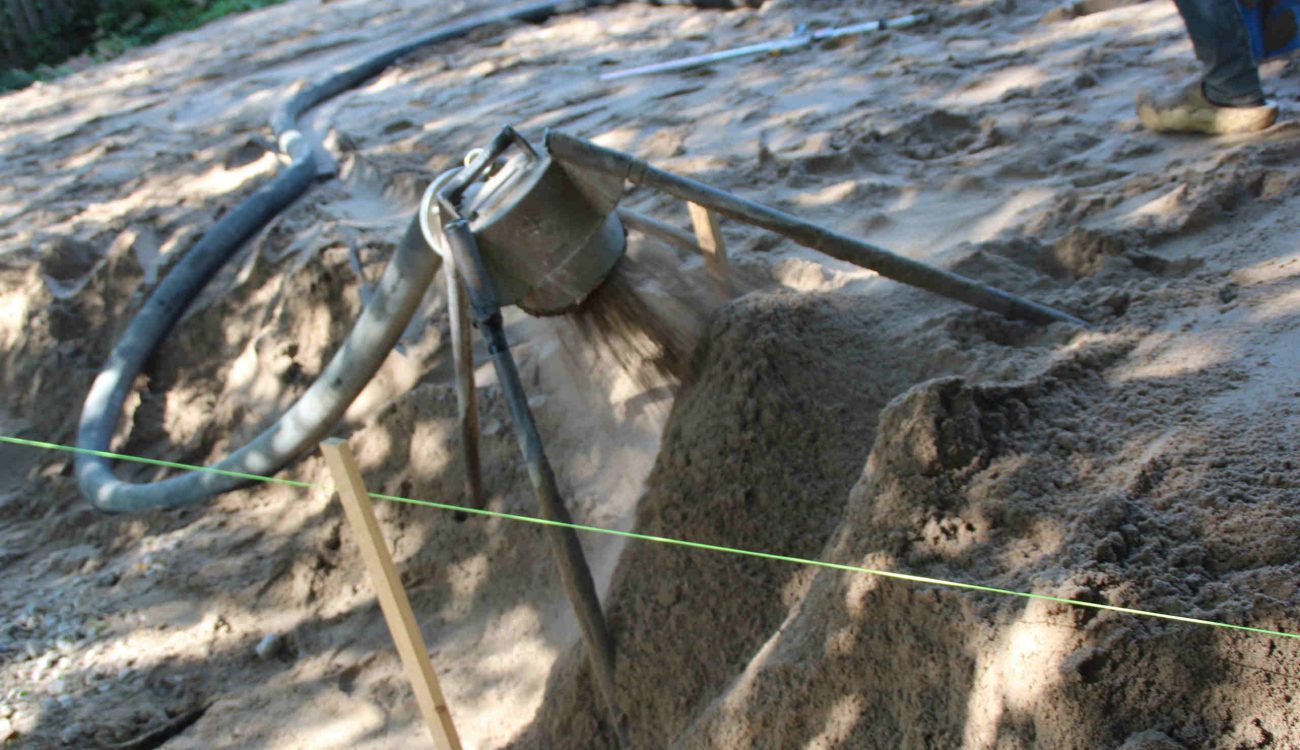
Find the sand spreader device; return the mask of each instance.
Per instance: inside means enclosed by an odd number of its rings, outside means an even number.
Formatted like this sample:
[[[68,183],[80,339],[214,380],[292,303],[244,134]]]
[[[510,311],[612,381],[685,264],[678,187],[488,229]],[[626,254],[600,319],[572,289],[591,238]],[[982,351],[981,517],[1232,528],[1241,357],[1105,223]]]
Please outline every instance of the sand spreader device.
[[[380,367],[417,311],[441,264],[445,266],[467,497],[481,508],[483,500],[470,321],[483,335],[501,385],[567,595],[577,615],[596,686],[620,746],[629,747],[627,727],[614,695],[614,646],[582,548],[565,506],[539,434],[503,328],[502,307],[515,306],[536,317],[574,312],[617,273],[627,247],[627,230],[639,231],[704,253],[711,272],[724,273],[726,256],[720,240],[719,218],[757,226],[833,258],[872,270],[885,277],[1012,318],[1043,324],[1085,325],[1067,313],[979,283],[685,177],[662,170],[632,156],[562,132],[551,132],[536,146],[508,127],[456,168],[435,179],[350,333],[297,401],[247,443],[207,468],[143,483],[116,476],[110,449],[134,382],[192,302],[234,253],[322,176],[322,148],[304,134],[300,118],[307,110],[365,81],[410,52],[457,39],[503,23],[532,22],[612,4],[615,0],[549,0],[440,27],[329,75],[291,95],[277,107],[270,121],[289,167],[226,214],[180,259],[148,296],[115,345],[86,396],[77,433],[76,477],[86,500],[100,512],[121,513],[192,505],[274,474],[321,444]],[[696,234],[619,206],[629,182],[688,202]],[[920,16],[848,26],[842,33],[903,27],[923,20]],[[820,37],[780,42],[781,50]],[[747,54],[768,49],[762,45],[738,50]],[[708,59],[730,59],[731,51]]]
[[[625,255],[629,228],[704,253],[712,273],[726,269],[718,219],[740,221],[772,232],[805,247],[897,281],[1001,315],[1038,324],[1087,325],[1070,314],[898,254],[703,183],[655,167],[631,155],[561,132],[548,132],[538,147],[507,126],[487,145],[432,181],[394,254],[353,328],[312,384],[291,407],[248,443],[206,469],[148,482],[131,482],[114,474],[110,445],[133,381],[192,300],[241,242],[257,230],[292,191],[277,181],[228,214],[157,286],[125,331],[88,393],[78,432],[77,478],[87,502],[107,514],[183,507],[270,476],[321,443],[376,372],[415,315],[440,265],[445,271],[466,491],[470,504],[484,506],[470,321],[481,332],[497,373],[565,590],[578,618],[594,681],[621,747],[629,747],[627,725],[615,699],[614,645],[589,567],[546,454],[504,330],[502,309],[511,305],[537,317],[576,312],[615,275]],[[696,234],[619,206],[628,182],[687,202]],[[301,150],[293,169],[310,169],[311,150]]]
[[[544,519],[565,524],[572,523],[545,452],[503,326],[502,307],[513,305],[536,317],[575,311],[613,272],[626,250],[626,230],[618,209],[626,181],[658,190],[691,203],[693,212],[705,211],[761,227],[835,258],[876,271],[883,276],[1010,317],[1037,323],[1086,324],[1069,314],[894,253],[701,183],[654,167],[630,155],[561,132],[549,132],[541,149],[534,146],[508,126],[487,147],[473,151],[462,167],[444,173],[426,190],[418,218],[427,243],[444,258],[467,491],[476,500],[482,496],[471,341],[468,336],[470,319],[486,341]],[[614,693],[614,647],[577,534],[570,526],[546,527],[566,590],[577,614],[595,678],[614,727],[626,747],[626,732]],[[655,220],[625,212],[640,229],[654,231]]]

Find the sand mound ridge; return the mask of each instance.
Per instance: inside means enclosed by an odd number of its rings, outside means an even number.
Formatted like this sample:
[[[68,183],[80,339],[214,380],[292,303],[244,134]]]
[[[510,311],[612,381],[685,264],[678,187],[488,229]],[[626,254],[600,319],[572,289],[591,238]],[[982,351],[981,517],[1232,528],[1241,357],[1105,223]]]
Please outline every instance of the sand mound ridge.
[[[340,158],[341,180],[322,183],[249,247],[182,323],[134,393],[118,447],[173,460],[210,462],[255,431],[309,382],[361,304],[423,184],[509,120],[531,134],[557,126],[891,248],[1065,308],[1094,324],[1088,333],[1020,325],[904,289],[729,221],[723,228],[750,292],[704,317],[656,274],[701,276],[701,263],[634,237],[633,254],[652,261],[632,283],[674,336],[511,317],[508,327],[544,438],[576,518],[586,523],[1299,632],[1296,459],[1300,264],[1295,255],[1297,127],[1286,123],[1253,140],[1163,139],[1136,129],[1131,90],[1195,72],[1192,54],[1169,4],[1085,4],[1061,14],[1053,2],[971,0],[936,9],[935,23],[745,65],[596,87],[590,72],[780,36],[802,23],[833,25],[911,10],[900,3],[771,2],[761,11],[718,14],[637,4],[491,33],[410,59],[324,109],[317,123]],[[586,538],[619,645],[619,688],[640,747],[968,747],[1231,748],[1293,745],[1297,648],[1292,642],[710,553]],[[185,511],[103,519],[80,502],[65,459],[0,449],[0,593],[15,606],[0,617],[0,731],[21,747],[91,747],[154,737],[160,747],[414,747],[426,739],[337,507],[325,493],[261,486]],[[403,0],[296,1],[185,35],[67,79],[6,96],[0,110],[0,365],[6,433],[70,443],[80,397],[141,296],[195,236],[276,168],[260,131],[271,91],[462,10]],[[384,504],[379,510],[464,737],[474,747],[608,747],[572,623],[538,529]],[[436,285],[421,315],[345,424],[373,490],[445,501],[461,491],[444,314]],[[479,368],[490,508],[531,513],[532,496],[491,371]],[[632,190],[626,204],[687,226],[680,203]],[[1265,83],[1284,101],[1300,100],[1293,64],[1266,66]],[[306,458],[289,475],[326,483],[319,459]],[[270,634],[281,643],[269,659],[253,648]]]

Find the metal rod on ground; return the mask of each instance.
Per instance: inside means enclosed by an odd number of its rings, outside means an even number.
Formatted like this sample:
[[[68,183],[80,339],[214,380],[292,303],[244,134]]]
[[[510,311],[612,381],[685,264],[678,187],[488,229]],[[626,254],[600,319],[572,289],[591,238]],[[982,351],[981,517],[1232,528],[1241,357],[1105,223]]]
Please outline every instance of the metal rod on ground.
[[[890,19],[885,19],[855,24],[849,26],[797,33],[787,38],[765,42],[684,58],[614,71],[601,75],[599,79],[608,81],[647,74],[690,69],[724,61],[767,54],[775,54],[810,46],[820,41],[886,29],[910,27],[930,20],[927,12]]]
[[[477,250],[476,242],[467,222],[461,219],[443,226],[448,246],[464,281],[479,329],[487,341],[502,390],[510,410],[516,434],[539,504],[539,514],[546,520],[572,525],[572,519],[565,505],[536,427],[518,371],[504,334],[502,320],[491,279]],[[614,642],[601,608],[594,581],[576,533],[571,527],[546,526],[546,535],[557,560],[564,587],[577,616],[590,661],[595,682],[604,702],[620,747],[626,749],[631,747],[625,720],[616,700],[615,685],[615,651]]]
[[[1087,328],[1085,321],[1065,312],[983,284],[951,272],[901,256],[884,249],[702,183],[661,170],[628,154],[603,147],[589,141],[553,131],[547,134],[546,146],[553,159],[575,167],[590,169],[620,176],[633,183],[646,186],[711,209],[723,215],[758,226],[786,237],[801,245],[843,261],[872,270],[885,277],[1009,317],[1039,323],[1064,322]]]
[[[474,379],[474,358],[469,327],[468,303],[462,279],[453,258],[446,258],[444,268],[447,287],[451,342],[455,369],[455,384],[465,477],[465,490],[469,504],[476,508],[484,508],[485,494],[483,486],[479,445],[480,435]]]
[[[449,709],[428,656],[428,650],[416,622],[408,599],[374,513],[373,507],[353,455],[345,441],[331,438],[319,445],[329,467],[348,521],[358,541],[363,559],[375,587],[378,600],[406,673],[414,692],[420,712],[439,750],[463,750]]]

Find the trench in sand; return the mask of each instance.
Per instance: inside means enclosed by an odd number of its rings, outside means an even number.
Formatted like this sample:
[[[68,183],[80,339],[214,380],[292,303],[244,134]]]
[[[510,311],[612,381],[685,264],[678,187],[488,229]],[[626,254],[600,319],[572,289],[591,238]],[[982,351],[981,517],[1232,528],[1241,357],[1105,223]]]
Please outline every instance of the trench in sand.
[[[456,161],[508,112],[527,129],[559,124],[674,169],[1085,315],[1100,329],[1076,341],[957,309],[727,223],[731,246],[777,284],[727,306],[705,325],[687,385],[631,377],[558,321],[510,320],[527,384],[568,497],[584,521],[1295,630],[1295,371],[1294,126],[1249,143],[1155,138],[1133,128],[1130,90],[1153,75],[1172,80],[1195,66],[1173,10],[1157,2],[1061,22],[1037,22],[1049,3],[962,3],[930,30],[680,79],[648,79],[598,98],[583,86],[602,58],[698,51],[719,31],[760,37],[797,16],[837,22],[835,3],[786,4],[765,15],[714,15],[633,6],[494,35],[485,45],[410,60],[331,110],[346,180],[322,186],[253,247],[139,388],[132,450],[203,462],[244,437],[312,375],[361,302],[351,247],[373,281],[400,226],[373,197],[404,205],[419,179]],[[623,695],[651,747],[962,746],[1237,747],[1297,736],[1290,704],[1298,660],[1288,644],[1020,605],[697,553],[589,540],[623,652]],[[7,599],[25,604],[5,616],[3,683],[30,690],[32,698],[3,697],[31,742],[126,741],[209,699],[212,708],[167,747],[410,747],[425,736],[331,499],[268,487],[221,499],[201,511],[107,520],[85,511],[61,463],[42,460],[3,494]],[[297,72],[256,68],[318,44],[378,37],[428,20],[414,4],[373,20],[374,3],[329,2],[348,22],[322,39],[284,11],[236,30],[269,46],[254,56],[200,32],[107,70],[17,96],[26,114],[3,135],[14,183],[5,187],[3,357],[8,410],[58,438],[155,255],[161,263],[211,220],[213,199],[274,169],[256,145],[267,83]],[[502,523],[455,522],[446,513],[380,506],[463,732],[484,747],[602,746],[573,626],[539,533]],[[348,423],[374,490],[438,500],[460,492],[453,400],[441,353],[446,325],[436,298]],[[489,367],[479,368],[494,507],[528,513],[533,499]],[[77,294],[59,299],[40,275],[48,270],[74,281],[87,258],[93,271]],[[681,205],[633,192],[628,204],[685,226]],[[290,645],[283,659],[256,661],[251,649],[269,631]],[[84,123],[113,103],[86,86],[128,97],[141,109]],[[1294,72],[1280,64],[1266,78],[1284,99],[1296,97]],[[965,382],[924,385],[882,412],[881,405],[927,377],[951,373]],[[298,476],[328,482],[314,458]]]

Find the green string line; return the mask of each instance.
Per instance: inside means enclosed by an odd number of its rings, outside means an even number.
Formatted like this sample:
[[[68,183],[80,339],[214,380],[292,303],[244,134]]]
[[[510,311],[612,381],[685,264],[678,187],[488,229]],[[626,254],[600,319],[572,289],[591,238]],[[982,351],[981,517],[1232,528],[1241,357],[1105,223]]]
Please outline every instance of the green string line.
[[[1026,592],[983,585],[777,554],[573,523],[567,523],[535,517],[370,492],[369,496],[374,499],[546,526],[550,526],[629,539],[856,573],[913,583],[1034,600],[1039,600],[1103,611],[1299,640],[1300,634],[1079,600],[1045,594]],[[205,467],[24,439],[0,435],[0,443],[87,455],[190,471],[208,472],[255,481],[333,492],[332,486],[226,471]]]
[[[0,442],[28,447],[86,455],[176,469],[201,472],[266,483],[278,484],[301,488],[330,490],[333,488],[305,482],[230,471],[142,457],[18,438],[0,435]]]

